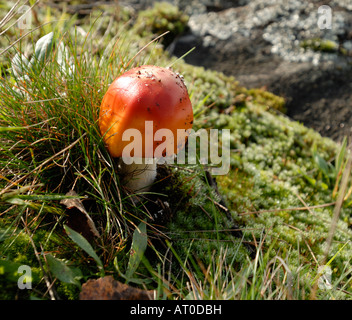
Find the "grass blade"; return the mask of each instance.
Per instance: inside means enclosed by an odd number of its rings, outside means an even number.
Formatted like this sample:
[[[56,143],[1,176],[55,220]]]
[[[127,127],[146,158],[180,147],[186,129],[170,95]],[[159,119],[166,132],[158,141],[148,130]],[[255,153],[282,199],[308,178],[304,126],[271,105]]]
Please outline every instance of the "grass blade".
[[[79,280],[82,276],[80,269],[71,267],[68,266],[65,262],[54,257],[50,254],[47,254],[46,257],[47,262],[50,270],[56,278],[63,282],[77,285],[79,287],[81,286]]]
[[[96,261],[97,264],[100,269],[103,270],[103,264],[93,248],[90,244],[82,235],[65,225],[64,227],[67,234],[72,241],[73,241],[83,250]]]
[[[143,220],[138,226],[134,232],[132,242],[129,261],[126,274],[127,279],[130,279],[138,267],[142,259],[142,258],[147,246],[147,241],[146,224]]]

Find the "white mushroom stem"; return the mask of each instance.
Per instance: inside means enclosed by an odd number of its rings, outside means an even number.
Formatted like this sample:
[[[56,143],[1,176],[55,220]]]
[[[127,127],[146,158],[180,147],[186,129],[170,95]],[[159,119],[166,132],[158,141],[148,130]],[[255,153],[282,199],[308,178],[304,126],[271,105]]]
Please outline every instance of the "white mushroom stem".
[[[157,170],[156,172],[157,166],[157,159],[139,159],[137,163],[134,162],[130,164],[126,164],[124,161],[120,161],[121,169],[125,179],[125,186],[132,191],[137,192],[144,192],[149,190],[151,185],[152,185],[156,178]]]

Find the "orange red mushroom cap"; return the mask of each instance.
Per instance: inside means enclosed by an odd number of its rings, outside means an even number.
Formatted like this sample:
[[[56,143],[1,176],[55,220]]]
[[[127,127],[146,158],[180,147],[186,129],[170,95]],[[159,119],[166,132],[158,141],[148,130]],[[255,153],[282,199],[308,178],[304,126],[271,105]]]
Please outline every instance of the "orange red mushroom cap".
[[[186,141],[185,137],[188,136],[177,134],[183,130],[187,131],[191,129],[193,125],[193,114],[192,105],[185,85],[181,76],[175,73],[171,69],[148,65],[144,65],[130,70],[126,72],[113,81],[102,100],[99,116],[99,127],[107,147],[112,157],[121,157],[124,149],[131,141],[123,141],[122,137],[125,131],[129,129],[137,129],[141,134],[143,146],[134,150],[133,157],[150,157],[161,142],[154,139],[156,132],[160,129],[168,129],[172,136],[167,143],[171,143],[174,154],[184,147]],[[149,150],[146,149],[145,141],[152,141]],[[152,121],[152,130],[146,130],[146,124],[151,124]]]

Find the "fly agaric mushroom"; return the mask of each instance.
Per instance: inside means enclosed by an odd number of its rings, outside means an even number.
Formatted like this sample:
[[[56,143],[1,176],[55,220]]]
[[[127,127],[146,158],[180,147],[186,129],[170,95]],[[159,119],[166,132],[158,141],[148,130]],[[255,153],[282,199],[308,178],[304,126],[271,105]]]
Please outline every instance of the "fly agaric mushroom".
[[[193,123],[193,114],[192,105],[182,76],[174,72],[169,68],[164,68],[151,65],[144,65],[130,70],[115,79],[108,89],[102,101],[99,117],[99,125],[101,133],[111,156],[120,157],[121,171],[128,179],[126,186],[133,191],[147,191],[156,178],[157,161],[159,157],[176,155],[184,146],[188,135]],[[130,146],[131,131],[138,133],[134,137],[132,151]],[[160,149],[162,143],[165,147],[164,152],[160,155]],[[158,131],[166,138],[161,140]],[[134,152],[126,156],[126,150]]]

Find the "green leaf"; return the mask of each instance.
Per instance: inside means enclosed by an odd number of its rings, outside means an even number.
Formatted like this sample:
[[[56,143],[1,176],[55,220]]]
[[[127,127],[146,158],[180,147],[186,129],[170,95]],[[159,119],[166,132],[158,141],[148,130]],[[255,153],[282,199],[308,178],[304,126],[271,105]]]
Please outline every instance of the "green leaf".
[[[35,46],[35,51],[34,55],[31,60],[30,63],[34,65],[37,64],[43,64],[45,60],[49,55],[51,52],[53,44],[53,38],[54,34],[55,33],[51,32],[49,33],[38,40]]]
[[[26,201],[23,200],[16,197],[10,197],[6,199],[6,202],[10,204],[18,205],[22,206],[26,205]]]
[[[134,232],[130,252],[130,257],[129,262],[127,268],[126,275],[127,279],[132,278],[132,276],[138,267],[141,261],[145,251],[147,247],[147,238],[146,225],[145,221],[142,221],[138,226]]]
[[[66,62],[68,59],[68,55],[67,50],[65,46],[61,41],[60,43],[57,50],[57,61],[58,63],[61,67],[65,67],[66,66]]]
[[[115,257],[113,263],[115,268],[119,274],[119,276],[120,276],[126,280],[126,282],[131,282],[139,285],[151,283],[153,281],[149,279],[144,279],[128,277],[121,271],[118,265],[117,257]],[[145,263],[145,258],[144,261]]]
[[[95,260],[97,264],[100,269],[103,269],[103,264],[99,257],[97,255],[93,248],[90,244],[82,235],[68,227],[69,226],[64,225],[65,230],[72,241],[73,241],[83,250]]]
[[[25,75],[30,67],[30,63],[26,57],[22,54],[21,53],[17,53],[14,57],[11,62],[11,66],[13,73],[16,77],[21,77]]]
[[[49,269],[53,274],[58,279],[63,282],[68,283],[74,284],[80,287],[81,286],[79,280],[83,277],[82,273],[80,269],[68,266],[65,262],[54,257],[50,254],[47,254],[46,257],[48,263]]]
[[[70,55],[67,47],[61,42],[58,46],[57,51],[57,62],[60,67],[61,71],[68,76],[71,76],[75,68],[75,67],[70,58]]]
[[[314,159],[320,170],[327,178],[329,175],[329,168],[328,164],[320,155],[316,153],[314,156]]]

